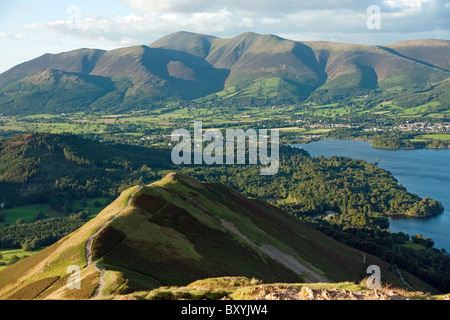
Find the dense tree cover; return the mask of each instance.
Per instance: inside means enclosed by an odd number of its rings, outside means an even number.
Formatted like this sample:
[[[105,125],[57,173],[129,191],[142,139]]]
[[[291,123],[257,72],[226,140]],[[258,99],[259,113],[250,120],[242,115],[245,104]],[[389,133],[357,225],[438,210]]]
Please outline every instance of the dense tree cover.
[[[416,149],[423,148],[444,149],[448,148],[449,144],[447,141],[437,140],[427,140],[415,141],[408,138],[404,138],[393,136],[380,136],[372,139],[371,145],[376,148],[391,149]]]
[[[405,214],[412,216],[423,216],[437,214],[443,211],[442,205],[437,201],[411,194],[389,173],[373,164],[360,160],[342,157],[334,157],[326,158],[322,156],[312,158],[304,150],[287,147],[282,147],[280,158],[280,167],[278,173],[272,176],[260,176],[260,166],[252,166],[232,165],[204,167],[187,167],[180,169],[185,173],[204,181],[214,181],[226,184],[250,197],[262,198],[297,216],[306,216],[325,215],[329,212],[334,212],[340,223],[347,223],[351,225],[370,225],[374,223],[384,225],[383,218],[387,215]]]
[[[65,217],[47,218],[48,219],[37,220],[31,223],[22,223],[4,227],[0,227],[0,248],[21,248],[27,251],[37,249],[43,246],[47,246],[52,244],[68,234],[74,231],[80,227],[85,223],[88,212],[85,211]]]
[[[370,140],[372,147],[386,149],[418,149],[423,148],[444,149],[450,147],[450,142],[436,139],[428,139],[414,140],[415,136],[418,135],[410,132],[396,131],[365,131],[360,128],[339,128],[325,134],[325,137],[336,139],[359,139]]]
[[[34,203],[50,203],[55,210],[70,213],[72,201],[76,199],[99,197],[115,198],[125,188],[154,180],[157,168],[166,168],[170,160],[170,155],[167,151],[119,144],[109,145],[86,139],[81,139],[71,134],[59,135],[37,133],[20,135],[4,140],[0,142],[0,201],[9,207]]]
[[[48,218],[38,213],[33,223],[26,223],[21,218],[12,226],[0,226],[0,248],[20,248],[31,249],[52,244],[85,223],[85,214],[71,215],[78,210],[74,206],[74,200],[99,197],[116,198],[120,192],[129,187],[154,181],[159,168],[167,168],[171,155],[166,151],[119,144],[104,144],[87,139],[82,139],[70,134],[57,135],[41,133],[20,135],[0,141],[0,201],[6,207],[39,203],[47,203],[63,216],[58,218]],[[0,212],[0,223],[4,223],[5,215]]]
[[[307,219],[308,223],[317,229],[337,240],[346,244],[374,255],[391,264],[396,267],[409,272],[445,293],[450,292],[450,258],[443,249],[439,250],[433,247],[434,243],[430,238],[424,238],[420,235],[411,236],[402,232],[396,233],[390,233],[389,231],[371,227],[355,227],[339,224],[325,220],[319,219]],[[407,245],[407,241],[422,245],[422,248],[413,248]]]

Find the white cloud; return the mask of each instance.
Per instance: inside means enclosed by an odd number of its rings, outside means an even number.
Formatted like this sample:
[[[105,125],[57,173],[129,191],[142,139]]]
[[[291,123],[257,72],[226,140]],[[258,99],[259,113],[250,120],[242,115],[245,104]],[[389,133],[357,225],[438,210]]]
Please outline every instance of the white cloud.
[[[355,0],[341,1],[340,7],[336,6],[336,1],[326,0],[307,1],[287,0],[260,0],[256,5],[254,1],[236,0],[220,0],[216,1],[196,0],[121,0],[133,8],[133,12],[123,16],[107,16],[93,15],[82,11],[79,23],[76,28],[68,28],[67,21],[59,20],[25,25],[16,36],[38,35],[46,38],[53,37],[55,41],[64,41],[71,37],[94,45],[99,42],[103,45],[123,45],[148,44],[169,33],[182,30],[225,37],[233,36],[246,31],[276,34],[281,36],[290,34],[299,37],[303,34],[305,38],[315,36],[320,40],[351,39],[355,42],[372,38],[377,43],[384,39],[378,34],[395,35],[399,41],[414,38],[421,33],[447,35],[445,31],[450,29],[448,16],[449,10],[448,2],[437,0],[401,0],[361,1]],[[368,17],[366,10],[367,6],[376,3],[381,7],[381,32],[367,29],[366,21]],[[0,38],[13,37],[13,34],[2,32]]]
[[[146,10],[150,12],[196,12],[213,10],[217,8],[226,8],[236,10],[263,13],[286,13],[303,10],[317,10],[339,8],[341,9],[346,8],[361,9],[365,8],[374,2],[373,0],[348,0],[344,1],[326,0],[305,1],[293,0],[261,0],[257,1],[251,0],[216,0],[214,1],[206,0],[121,0],[135,9]]]
[[[232,30],[231,32],[240,32],[235,28],[251,28],[253,25],[253,20],[248,17],[242,17],[225,9],[221,9],[217,11],[189,13],[172,12],[160,13],[159,14],[146,12],[139,14],[135,13],[121,17],[103,16],[82,16],[76,27],[69,28],[67,21],[61,20],[39,23],[27,24],[22,27],[23,31],[36,36],[60,38],[65,38],[69,37],[82,39],[94,42],[98,40],[104,42],[111,44],[147,44],[168,33],[181,30],[185,30],[202,33],[223,33]],[[6,35],[0,34],[0,38]]]
[[[142,9],[151,12],[175,12],[191,11],[195,8],[206,8],[204,1],[200,0],[167,0],[163,1],[153,0],[124,0],[122,1],[128,4],[135,9]]]
[[[282,19],[278,18],[273,18],[263,17],[261,21],[263,25],[264,24],[274,25],[282,23]]]
[[[221,9],[216,12],[202,12],[190,14],[176,14],[180,27],[185,29],[187,28],[196,32],[223,32],[230,28],[235,23],[237,23],[236,18],[231,12],[225,9]]]
[[[12,39],[23,40],[27,39],[28,35],[24,33],[12,32],[0,32],[0,39]]]
[[[361,32],[366,30],[366,22],[367,16],[366,12],[357,12],[344,9],[336,9],[334,10],[325,10],[317,11],[309,10],[287,15],[286,17],[290,23],[291,23],[301,30],[312,32],[318,32],[331,33],[335,32],[350,33]]]
[[[383,3],[392,8],[410,9],[421,8],[423,4],[432,2],[430,1],[432,0],[384,0]]]

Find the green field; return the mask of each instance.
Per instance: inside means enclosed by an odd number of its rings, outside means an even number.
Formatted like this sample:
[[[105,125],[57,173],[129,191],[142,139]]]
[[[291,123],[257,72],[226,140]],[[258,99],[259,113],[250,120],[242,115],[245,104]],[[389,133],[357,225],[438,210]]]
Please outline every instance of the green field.
[[[43,249],[44,248],[39,248],[41,249],[30,251],[26,251],[22,249],[0,249],[0,271],[6,268],[8,266],[5,264],[9,264],[11,258],[14,256],[21,258],[32,255],[33,254]]]
[[[426,249],[423,245],[415,243],[411,241],[408,241],[403,244],[399,245],[406,248],[408,248],[416,250],[424,250]]]
[[[49,204],[37,204],[33,205],[22,206],[6,209],[0,210],[0,214],[5,217],[4,223],[12,225],[15,224],[18,219],[22,219],[28,223],[32,222],[37,214],[42,212],[46,217],[55,217],[62,216],[62,213],[56,211],[51,208]],[[77,211],[88,209],[90,212],[89,218],[94,218],[108,203],[109,205],[110,200],[106,198],[91,198],[93,199],[80,200],[74,201],[73,206],[74,210]],[[100,206],[94,206],[97,201],[100,203]]]
[[[0,137],[7,137],[20,133],[30,132],[71,133],[106,142],[133,144],[146,146],[167,147],[170,139],[170,133],[176,128],[192,129],[194,121],[201,121],[204,129],[213,127],[222,130],[229,128],[278,128],[293,141],[298,138],[295,133],[300,133],[325,136],[332,126],[327,124],[349,124],[363,128],[381,127],[394,121],[395,125],[413,121],[423,121],[423,118],[443,118],[444,124],[450,115],[450,111],[440,108],[439,103],[435,101],[416,106],[407,105],[400,108],[398,101],[388,100],[371,105],[366,102],[369,98],[365,96],[338,102],[331,101],[317,102],[306,101],[302,103],[279,105],[257,105],[249,103],[248,105],[226,105],[208,102],[195,105],[170,104],[152,109],[112,113],[79,113],[52,115],[44,114],[29,116],[0,116]],[[239,92],[243,95],[257,97],[261,92],[261,96],[269,96],[277,90],[281,90],[282,82],[279,78],[271,78],[255,82]],[[450,135],[417,132],[407,139],[424,140],[431,144],[432,140],[450,141]],[[237,92],[235,84],[215,95],[229,97]]]
[[[15,224],[18,219],[22,219],[26,222],[32,222],[34,218],[37,214],[41,212],[45,214],[45,216],[50,217],[55,217],[61,214],[51,209],[50,205],[46,204],[37,204],[33,205],[22,206],[6,209],[1,210],[0,213],[2,215],[5,217],[4,223],[12,225]]]
[[[423,135],[419,136],[419,138],[434,139],[439,140],[450,141],[450,134],[425,134],[427,135]]]
[[[408,115],[420,115],[426,112],[429,107],[431,107],[439,105],[439,103],[435,102],[431,102],[433,103],[430,103],[419,106],[406,109],[405,109],[401,112]]]

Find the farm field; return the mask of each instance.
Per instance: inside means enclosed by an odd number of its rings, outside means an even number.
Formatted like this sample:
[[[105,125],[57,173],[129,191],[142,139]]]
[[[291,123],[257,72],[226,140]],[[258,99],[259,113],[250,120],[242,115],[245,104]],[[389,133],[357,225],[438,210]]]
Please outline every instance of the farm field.
[[[0,210],[0,215],[4,216],[4,224],[12,225],[16,223],[18,219],[22,219],[26,223],[33,222],[36,217],[36,215],[40,213],[46,215],[44,216],[48,218],[53,217],[59,217],[63,215],[61,212],[56,211],[51,208],[49,204],[35,204],[31,205],[23,206],[18,206],[13,208],[5,209]],[[79,200],[75,200],[73,206],[75,211],[89,210],[90,214],[88,217],[89,219],[94,217],[111,201],[106,198],[90,198],[92,199]]]
[[[450,134],[425,134],[427,135],[422,135],[417,138],[434,139],[441,140],[450,141]]]
[[[45,248],[38,248],[40,249],[30,251],[26,251],[22,249],[0,249],[0,271],[6,268],[12,259],[17,259],[12,257],[14,257],[14,256],[21,259],[25,257],[29,256],[40,251]]]

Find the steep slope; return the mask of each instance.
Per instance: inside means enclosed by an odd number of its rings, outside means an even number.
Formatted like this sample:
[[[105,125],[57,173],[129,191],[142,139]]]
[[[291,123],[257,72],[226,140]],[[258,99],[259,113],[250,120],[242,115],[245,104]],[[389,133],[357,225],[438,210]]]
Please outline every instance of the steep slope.
[[[25,76],[18,81],[13,82],[4,86],[1,91],[0,102],[3,112],[10,114],[24,114],[36,112],[47,113],[53,113],[57,110],[62,113],[68,113],[76,111],[85,111],[99,99],[116,89],[111,79],[79,73],[74,73],[53,69],[45,69],[45,70]]]
[[[1,76],[2,79],[10,77],[18,77],[38,73],[48,69],[54,69],[70,73],[74,73],[89,74],[96,64],[99,59],[106,51],[102,50],[84,48],[58,54],[45,54],[31,61],[22,63],[5,72]]]
[[[228,41],[226,45],[214,47],[210,54],[206,59],[216,66],[231,69],[230,75],[226,83],[226,90],[235,89],[243,91],[239,96],[251,95],[251,91],[256,91],[255,97],[266,99],[275,98],[280,100],[296,98],[304,98],[321,85],[325,83],[327,76],[316,60],[313,51],[309,47],[297,42],[282,39],[272,35],[259,35],[251,33],[246,33]]]
[[[0,75],[0,104],[2,112],[10,114],[41,112],[47,113],[64,112],[76,112],[92,110],[104,110],[118,105],[124,108],[147,105],[155,101],[168,100],[187,100],[197,98],[222,89],[228,71],[215,69],[201,58],[179,51],[156,49],[144,45],[113,50],[106,52],[88,49],[53,55],[45,55],[20,65]]]
[[[249,32],[227,39],[186,32],[178,32],[166,36],[149,45],[136,46],[107,51],[91,49],[82,49],[56,54],[47,54],[19,65],[0,75],[0,112],[7,114],[57,113],[64,112],[124,110],[134,108],[148,108],[160,103],[193,101],[198,102],[219,102],[253,104],[261,104],[302,101],[313,94],[354,95],[375,91],[406,94],[419,90],[430,89],[450,78],[449,41],[439,40],[428,40],[408,41],[385,46],[362,45],[326,42],[303,42],[284,39],[274,35],[262,35]]]
[[[186,285],[198,279],[223,276],[240,276],[253,277],[268,282],[318,282],[359,281],[364,278],[367,266],[373,264],[380,265],[383,280],[396,286],[405,286],[392,267],[377,258],[339,243],[265,202],[247,199],[235,191],[221,184],[201,183],[187,176],[171,172],[163,180],[144,187],[135,187],[124,191],[120,197],[85,225],[53,245],[31,256],[0,272],[0,298],[21,299],[62,299],[66,298],[83,299],[96,297],[96,289],[100,292],[98,297],[150,289],[170,285]],[[73,265],[81,267],[81,290],[67,289],[68,267]],[[436,290],[411,275],[402,273],[416,288],[428,291]]]
[[[346,44],[340,44],[325,42],[306,42],[314,51],[317,57],[325,66],[325,71],[328,76],[327,82],[320,89],[334,90],[345,89],[373,89],[392,90],[397,88],[408,89],[416,87],[426,87],[428,84],[443,81],[449,76],[448,72],[425,63],[419,63],[413,59],[399,54],[389,48],[381,46]],[[435,52],[430,46],[429,52]],[[443,54],[435,53],[444,58]]]
[[[450,71],[450,40],[427,39],[425,40],[404,41],[385,46],[384,47],[394,50],[398,54],[408,59],[412,59],[416,62]]]
[[[85,246],[86,242],[98,228],[127,206],[128,198],[136,188],[132,188],[123,192],[117,199],[94,218],[88,222],[81,228],[65,237],[56,243],[0,272],[0,299],[41,299],[45,298],[74,299],[87,299],[93,294],[98,284],[98,273],[92,265],[86,265]],[[82,286],[80,290],[70,290],[67,286],[70,274],[70,268],[75,266],[81,269],[80,277]]]
[[[150,46],[186,52],[192,52],[200,55],[209,63],[216,68],[231,71],[225,82],[225,90],[208,97],[208,99],[224,97],[234,100],[250,96],[263,101],[267,100],[271,101],[289,99],[308,96],[311,92],[325,82],[326,76],[323,69],[319,66],[311,49],[301,43],[288,40],[272,35],[260,35],[255,33],[247,32],[233,38],[223,39],[183,32],[179,32],[157,41]]]
[[[188,53],[192,55],[204,58],[208,56],[212,46],[212,42],[221,39],[211,36],[210,36],[182,31],[176,32],[163,37],[157,40],[148,46],[155,48],[164,48]]]
[[[199,97],[222,88],[227,72],[217,70],[200,58],[189,53],[172,50],[165,50],[143,46],[137,46],[109,51],[103,55],[91,73],[94,75],[112,78],[126,79],[134,83],[124,94],[124,98],[135,97],[144,101],[149,101],[153,98],[187,99]]]

